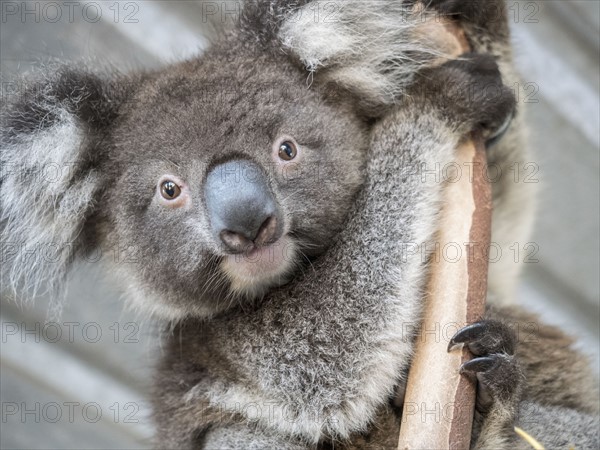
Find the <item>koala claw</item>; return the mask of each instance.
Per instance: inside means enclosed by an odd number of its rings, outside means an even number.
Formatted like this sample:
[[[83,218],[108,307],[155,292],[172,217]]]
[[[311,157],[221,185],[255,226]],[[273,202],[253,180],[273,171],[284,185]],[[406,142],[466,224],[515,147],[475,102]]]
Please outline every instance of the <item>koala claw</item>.
[[[498,358],[494,355],[484,357],[478,357],[468,361],[462,364],[460,368],[460,373],[471,372],[486,372],[490,370],[498,363]]]
[[[462,78],[467,88],[464,92],[467,102],[463,105],[474,112],[472,119],[484,133],[488,144],[495,142],[501,137],[508,128],[515,114],[516,104],[513,92],[503,84],[501,74],[495,59],[489,55],[473,53],[465,53],[458,59],[447,62],[445,66],[452,70],[462,71]]]
[[[499,353],[514,354],[516,342],[516,337],[511,329],[503,323],[492,320],[483,320],[469,325],[458,331],[451,339],[448,346],[448,351],[450,351],[460,344],[466,344],[471,353],[477,356],[482,356]]]
[[[500,141],[509,128],[515,115],[514,109],[512,114],[508,115],[503,123],[493,134],[489,136],[485,143],[487,148],[494,146],[498,142]]]
[[[461,344],[467,342],[471,341],[477,338],[481,333],[484,326],[483,322],[476,322],[465,327],[458,331],[451,339],[448,346],[447,351],[449,352]]]
[[[448,352],[463,343],[476,357],[462,364],[460,368],[460,374],[475,374],[479,382],[477,396],[477,409],[481,412],[489,411],[496,402],[495,406],[512,409],[519,396],[522,376],[518,362],[514,356],[516,338],[512,330],[506,325],[501,322],[493,320],[483,320],[467,326],[458,331],[451,339],[448,348]]]

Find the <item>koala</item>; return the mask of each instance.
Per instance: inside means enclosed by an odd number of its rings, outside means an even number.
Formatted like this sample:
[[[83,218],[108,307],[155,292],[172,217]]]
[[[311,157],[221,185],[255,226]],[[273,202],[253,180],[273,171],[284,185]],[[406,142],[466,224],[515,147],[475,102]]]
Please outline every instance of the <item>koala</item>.
[[[503,168],[526,159],[522,116],[508,87],[518,80],[512,65],[503,3],[497,0],[481,5],[459,1],[322,2],[254,0],[246,2],[240,20],[199,57],[152,72],[131,74],[96,74],[81,68],[67,67],[32,81],[15,101],[3,106],[0,121],[0,230],[3,242],[54,248],[51,265],[18,251],[2,273],[7,285],[35,290],[44,282],[57,293],[74,261],[99,248],[105,256],[116,250],[132,263],[116,264],[107,257],[106,265],[123,283],[131,304],[171,324],[155,383],[155,414],[158,448],[394,448],[401,414],[393,400],[401,391],[411,359],[414,335],[401,325],[419,323],[428,255],[405,254],[407,242],[425,248],[433,242],[444,184],[424,172],[451,162],[458,142],[473,129],[486,136],[489,160]],[[547,445],[597,446],[597,406],[590,395],[595,382],[584,359],[570,348],[571,342],[561,331],[541,324],[531,344],[508,325],[536,321],[516,307],[495,306],[480,321],[458,332],[451,345],[467,345],[475,357],[461,368],[480,382],[472,446],[479,448],[507,448],[521,445],[512,429],[522,416],[539,420],[522,425]],[[525,237],[531,223],[531,201],[506,174],[494,184],[493,240],[506,246]],[[439,25],[426,19],[441,13],[459,22],[475,52],[450,61],[427,32]],[[510,302],[518,266],[491,266],[489,294],[495,304]],[[38,174],[48,165],[61,168],[52,183]]]

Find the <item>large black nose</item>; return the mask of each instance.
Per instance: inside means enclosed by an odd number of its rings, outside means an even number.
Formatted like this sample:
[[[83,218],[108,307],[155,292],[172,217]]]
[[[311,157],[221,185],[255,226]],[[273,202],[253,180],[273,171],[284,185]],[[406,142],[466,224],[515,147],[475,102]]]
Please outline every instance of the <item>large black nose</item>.
[[[283,225],[281,216],[272,192],[262,169],[254,162],[243,160],[234,160],[216,166],[208,173],[204,190],[205,200],[212,231],[216,239],[221,241],[228,251],[238,253],[275,242],[281,235]]]

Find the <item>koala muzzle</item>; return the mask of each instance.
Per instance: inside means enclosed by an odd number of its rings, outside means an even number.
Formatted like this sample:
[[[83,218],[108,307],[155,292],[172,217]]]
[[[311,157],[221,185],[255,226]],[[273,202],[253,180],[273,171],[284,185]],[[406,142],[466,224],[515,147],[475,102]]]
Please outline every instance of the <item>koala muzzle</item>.
[[[212,232],[217,242],[223,243],[228,253],[238,253],[249,252],[256,248],[271,244],[281,237],[283,226],[282,216],[266,178],[265,174],[258,164],[245,160],[234,160],[216,166],[208,173],[204,189],[204,196]]]

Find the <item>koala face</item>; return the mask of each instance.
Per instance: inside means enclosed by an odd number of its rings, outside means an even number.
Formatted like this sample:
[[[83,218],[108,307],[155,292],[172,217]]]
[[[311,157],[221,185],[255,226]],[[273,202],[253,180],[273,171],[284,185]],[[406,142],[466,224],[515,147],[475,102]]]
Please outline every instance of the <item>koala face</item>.
[[[339,230],[361,183],[366,151],[367,127],[354,112],[329,103],[318,90],[307,88],[305,74],[284,59],[255,55],[238,57],[216,72],[216,63],[209,58],[170,68],[146,81],[113,131],[114,159],[107,171],[114,174],[104,197],[106,204],[99,209],[108,211],[107,246],[127,248],[136,263],[122,266],[135,296],[157,303],[171,315],[192,314],[206,316],[226,308],[233,302],[263,295],[269,288],[286,282],[308,260],[323,252]]]

